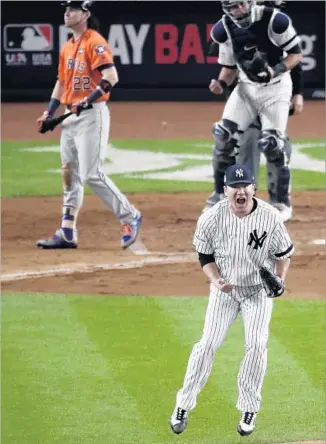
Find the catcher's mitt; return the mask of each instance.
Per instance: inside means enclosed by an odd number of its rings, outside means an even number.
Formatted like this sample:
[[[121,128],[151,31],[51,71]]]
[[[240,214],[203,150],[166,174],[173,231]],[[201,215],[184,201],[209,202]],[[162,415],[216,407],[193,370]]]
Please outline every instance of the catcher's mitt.
[[[249,79],[255,82],[262,83],[268,83],[271,79],[271,69],[265,56],[260,51],[256,50],[252,59],[253,60],[246,60],[243,65],[245,72]]]
[[[278,277],[275,275],[265,267],[261,267],[259,271],[263,284],[263,285],[268,297],[273,298],[281,296],[284,292],[284,290],[285,290],[283,281]]]

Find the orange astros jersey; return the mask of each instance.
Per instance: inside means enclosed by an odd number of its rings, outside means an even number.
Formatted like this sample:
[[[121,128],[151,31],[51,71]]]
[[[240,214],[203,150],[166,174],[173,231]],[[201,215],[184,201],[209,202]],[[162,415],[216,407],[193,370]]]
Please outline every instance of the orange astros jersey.
[[[100,66],[108,64],[113,65],[113,59],[112,52],[106,40],[97,32],[91,29],[87,29],[80,39],[75,42],[73,38],[67,41],[63,46],[60,52],[58,75],[58,79],[64,86],[64,91],[61,98],[61,103],[66,104],[73,104],[89,96],[90,93],[95,90],[102,76],[98,69]],[[107,101],[109,97],[109,92],[98,99],[97,102],[103,101]]]

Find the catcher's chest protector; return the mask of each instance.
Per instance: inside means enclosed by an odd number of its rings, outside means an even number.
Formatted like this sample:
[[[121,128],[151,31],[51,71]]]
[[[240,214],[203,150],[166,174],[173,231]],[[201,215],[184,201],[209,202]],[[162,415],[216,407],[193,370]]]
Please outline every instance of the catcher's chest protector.
[[[224,16],[223,20],[225,28],[232,42],[234,56],[238,64],[239,64],[245,73],[246,69],[243,65],[244,61],[252,60],[253,56],[257,49],[264,54],[268,62],[269,66],[274,66],[280,61],[283,55],[283,51],[272,43],[268,35],[268,28],[274,9],[265,7],[263,13],[261,20],[255,22],[247,29],[238,27],[228,16]]]

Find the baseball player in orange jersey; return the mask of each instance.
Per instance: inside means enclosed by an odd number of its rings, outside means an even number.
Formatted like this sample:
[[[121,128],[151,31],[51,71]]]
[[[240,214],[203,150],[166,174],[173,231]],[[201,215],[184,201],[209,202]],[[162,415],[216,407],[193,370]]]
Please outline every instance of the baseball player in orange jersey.
[[[52,238],[37,241],[37,247],[45,249],[77,248],[77,231],[76,226],[78,214],[83,202],[84,186],[86,182],[95,193],[115,214],[122,225],[123,234],[121,241],[122,248],[126,248],[134,243],[139,232],[142,219],[141,213],[136,209],[104,173],[102,167],[106,152],[110,125],[110,115],[106,103],[113,87],[118,81],[118,75],[114,64],[111,50],[107,42],[95,29],[95,21],[90,12],[92,1],[66,1],[60,4],[65,7],[64,20],[66,26],[72,30],[74,36],[63,45],[60,54],[57,80],[47,109],[37,121],[39,128],[46,119],[52,118],[61,102],[66,106],[66,111],[74,113],[63,122],[60,144],[64,191],[61,227]]]

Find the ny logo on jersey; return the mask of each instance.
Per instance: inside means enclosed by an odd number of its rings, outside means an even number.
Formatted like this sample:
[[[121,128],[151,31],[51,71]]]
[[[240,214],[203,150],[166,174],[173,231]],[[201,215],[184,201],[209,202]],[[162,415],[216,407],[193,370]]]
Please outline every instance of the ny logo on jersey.
[[[264,242],[267,237],[267,233],[265,230],[263,233],[259,238],[258,236],[256,228],[251,234],[250,232],[250,236],[248,244],[250,246],[254,243],[253,249],[257,250],[259,246],[260,248],[263,246]]]
[[[236,172],[236,177],[243,177],[244,176],[243,171],[242,169],[237,169]]]

